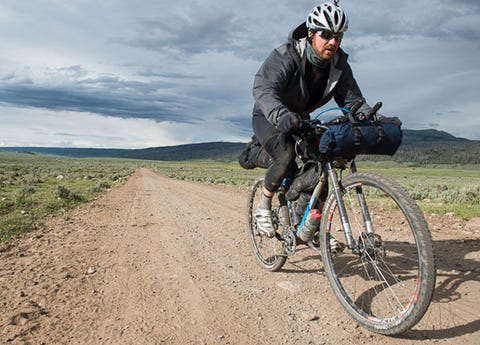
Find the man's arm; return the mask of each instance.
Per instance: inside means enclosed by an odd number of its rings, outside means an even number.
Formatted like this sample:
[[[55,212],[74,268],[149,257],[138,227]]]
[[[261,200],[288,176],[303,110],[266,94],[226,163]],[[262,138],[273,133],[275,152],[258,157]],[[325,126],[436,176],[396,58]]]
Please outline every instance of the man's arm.
[[[274,125],[278,125],[280,117],[287,115],[298,115],[290,111],[281,100],[281,95],[285,90],[290,80],[291,71],[294,69],[294,62],[285,55],[282,55],[276,48],[265,61],[255,76],[253,87],[253,94],[256,104],[269,121]]]
[[[366,114],[372,109],[366,102],[356,81],[353,76],[353,73],[349,64],[347,62],[334,94],[334,98],[337,104],[341,107],[349,109],[357,102],[362,99],[364,103],[357,112],[362,112]]]

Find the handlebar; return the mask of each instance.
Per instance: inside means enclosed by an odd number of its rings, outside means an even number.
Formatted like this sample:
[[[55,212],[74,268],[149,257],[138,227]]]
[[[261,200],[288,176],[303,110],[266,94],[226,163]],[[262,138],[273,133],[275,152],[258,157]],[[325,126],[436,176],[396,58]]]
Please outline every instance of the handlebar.
[[[355,142],[359,142],[361,140],[360,125],[363,121],[368,120],[378,121],[377,114],[382,105],[382,102],[377,102],[370,110],[367,114],[361,113],[357,113],[358,111],[364,103],[363,98],[354,104],[349,110],[345,108],[332,108],[324,111],[317,115],[316,118],[308,120],[301,120],[298,130],[296,134],[299,139],[296,144],[296,152],[297,150],[297,146],[303,141],[307,142],[310,141],[316,141],[328,129],[330,125],[342,123],[346,122],[350,122],[354,131],[355,137]],[[328,121],[323,121],[317,118],[321,115],[329,111],[333,111],[334,110],[341,110],[342,114]]]
[[[328,127],[319,120],[317,119],[312,119],[310,120],[302,120],[300,123],[298,131],[298,135],[302,138],[307,138],[313,135],[318,136],[320,136]]]
[[[382,102],[378,102],[371,108],[367,114],[361,113],[357,113],[360,108],[364,103],[364,99],[360,99],[349,109],[342,107],[336,107],[327,109],[322,111],[315,116],[314,120],[310,120],[315,122],[315,120],[319,121],[322,125],[329,125],[334,124],[348,120],[353,124],[357,123],[358,120],[362,121],[366,119],[369,119],[377,121],[378,120],[377,115],[378,110],[382,107],[383,103]],[[323,121],[318,118],[324,114],[333,111],[341,111],[343,115],[340,115],[329,121]]]

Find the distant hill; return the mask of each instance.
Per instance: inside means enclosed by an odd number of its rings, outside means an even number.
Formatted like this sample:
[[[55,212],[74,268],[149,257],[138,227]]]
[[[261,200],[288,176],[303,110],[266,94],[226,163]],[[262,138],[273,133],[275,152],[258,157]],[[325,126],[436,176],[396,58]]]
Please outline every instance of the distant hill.
[[[207,142],[209,143],[187,144],[183,145],[138,149],[110,149],[88,148],[70,148],[48,147],[0,147],[0,151],[22,152],[27,153],[43,154],[61,156],[79,158],[124,158],[150,160],[177,161],[192,160],[202,160],[206,159],[215,160],[235,160],[245,145],[245,143],[217,142]]]
[[[423,164],[431,163],[442,164],[480,164],[480,141],[456,137],[448,133],[431,129],[429,130],[403,130],[403,139],[402,144],[397,152],[392,159],[398,162],[411,162]]]
[[[4,151],[24,152],[82,158],[91,158],[100,157],[171,161],[200,160],[235,161],[246,143],[218,142],[202,143],[140,149],[113,149],[79,148],[35,147],[0,147]],[[403,134],[403,141],[398,151],[391,159],[399,162],[430,163],[465,164],[480,164],[480,142],[457,137],[445,132],[434,130],[412,130],[404,129]],[[383,156],[360,156],[359,159],[371,159],[378,160],[387,158]]]
[[[468,142],[468,139],[456,137],[446,132],[431,129],[421,130],[415,130],[403,129],[403,143],[408,144],[416,143],[421,142],[443,142],[441,141],[450,142]]]

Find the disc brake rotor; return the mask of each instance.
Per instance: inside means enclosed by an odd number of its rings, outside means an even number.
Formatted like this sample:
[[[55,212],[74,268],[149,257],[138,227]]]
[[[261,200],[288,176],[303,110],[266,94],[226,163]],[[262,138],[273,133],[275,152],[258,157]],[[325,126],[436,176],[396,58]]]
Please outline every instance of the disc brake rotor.
[[[366,233],[362,233],[359,239],[359,243],[361,244],[360,248],[363,256],[367,256],[373,259],[380,259],[385,257],[386,253],[383,243],[383,241],[379,235],[371,233],[367,234]]]

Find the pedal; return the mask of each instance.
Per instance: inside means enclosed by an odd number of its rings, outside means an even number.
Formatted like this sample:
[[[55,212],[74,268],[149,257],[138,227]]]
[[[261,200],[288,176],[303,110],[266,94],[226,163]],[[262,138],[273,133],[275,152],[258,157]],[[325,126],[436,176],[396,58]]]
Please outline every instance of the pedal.
[[[331,237],[330,240],[330,252],[335,255],[343,252],[346,246],[345,245],[345,244],[339,241],[333,237]]]

